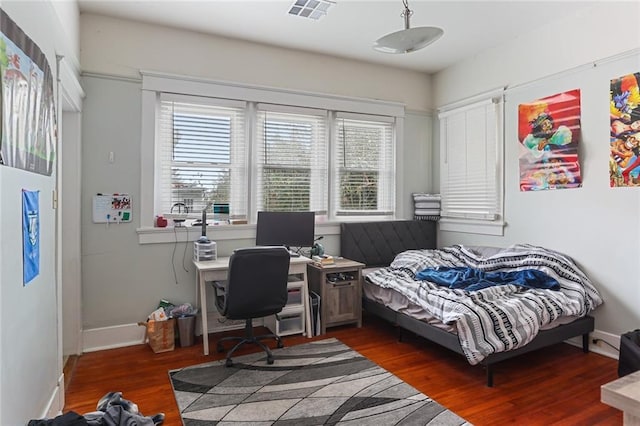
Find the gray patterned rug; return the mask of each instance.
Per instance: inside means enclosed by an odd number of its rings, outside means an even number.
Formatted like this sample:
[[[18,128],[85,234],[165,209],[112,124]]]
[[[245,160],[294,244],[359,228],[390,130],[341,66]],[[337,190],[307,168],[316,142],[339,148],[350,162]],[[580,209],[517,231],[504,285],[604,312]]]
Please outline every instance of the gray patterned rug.
[[[224,360],[203,364],[169,372],[170,377],[183,422],[187,426],[220,425],[399,425],[470,425],[466,421],[345,345],[336,339],[327,339],[274,350],[275,363],[268,366],[263,352],[233,358],[235,364],[230,368],[224,367]]]

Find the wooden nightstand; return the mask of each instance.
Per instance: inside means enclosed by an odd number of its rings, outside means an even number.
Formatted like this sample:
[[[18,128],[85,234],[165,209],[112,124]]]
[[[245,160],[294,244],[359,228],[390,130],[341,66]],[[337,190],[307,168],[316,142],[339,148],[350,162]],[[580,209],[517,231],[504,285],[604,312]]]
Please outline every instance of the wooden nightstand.
[[[308,271],[309,288],[320,296],[321,326],[320,334],[325,334],[327,327],[352,323],[356,323],[358,327],[362,327],[362,307],[361,270],[365,264],[346,259],[335,259],[335,264],[320,266],[311,263],[307,265]]]

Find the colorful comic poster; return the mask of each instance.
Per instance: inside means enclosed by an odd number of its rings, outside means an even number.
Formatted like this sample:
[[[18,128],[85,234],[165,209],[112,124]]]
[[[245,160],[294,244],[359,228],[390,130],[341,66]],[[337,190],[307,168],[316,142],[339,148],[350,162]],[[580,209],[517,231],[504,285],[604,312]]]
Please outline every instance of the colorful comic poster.
[[[39,275],[40,257],[39,244],[40,240],[39,233],[40,228],[39,217],[39,191],[30,191],[22,190],[22,197],[23,219],[23,284],[27,284]]]
[[[640,72],[611,80],[610,85],[610,156],[609,161],[610,187],[640,186],[640,92],[639,88],[640,82]]]
[[[570,188],[580,187],[582,183],[577,149],[581,134],[580,118],[581,114],[580,90],[577,89],[543,98],[529,103],[519,105],[518,112],[519,121],[518,134],[520,145],[519,165],[520,169],[520,190],[525,191]]]
[[[0,67],[1,97],[0,164],[50,176],[53,172],[57,133],[53,79],[50,67],[45,55],[37,45],[0,8]]]

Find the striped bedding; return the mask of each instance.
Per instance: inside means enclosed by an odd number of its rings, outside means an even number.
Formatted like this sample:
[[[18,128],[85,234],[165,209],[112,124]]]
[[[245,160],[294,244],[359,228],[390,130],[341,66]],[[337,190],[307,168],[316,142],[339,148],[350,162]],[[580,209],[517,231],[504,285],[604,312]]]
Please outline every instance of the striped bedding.
[[[444,323],[456,325],[462,349],[469,363],[475,365],[491,354],[519,348],[530,342],[537,334],[540,329],[561,317],[571,316],[578,317],[584,316],[602,303],[602,299],[591,282],[570,257],[555,251],[530,245],[518,244],[502,250],[489,257],[483,257],[469,248],[459,245],[433,250],[411,250],[398,254],[389,267],[379,269],[367,275],[367,280],[378,286],[395,290]],[[434,268],[439,266],[472,268],[487,272],[505,272],[532,269],[540,270],[560,282],[560,290],[531,289],[509,284],[485,288],[478,291],[452,290],[429,282],[416,280],[416,274],[426,268]]]

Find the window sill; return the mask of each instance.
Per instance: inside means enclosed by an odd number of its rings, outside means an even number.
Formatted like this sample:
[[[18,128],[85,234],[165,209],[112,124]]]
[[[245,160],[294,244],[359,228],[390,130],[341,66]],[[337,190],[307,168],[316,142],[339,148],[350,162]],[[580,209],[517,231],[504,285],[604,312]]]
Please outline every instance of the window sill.
[[[139,244],[146,244],[169,243],[191,241],[196,241],[201,235],[201,226],[185,226],[181,227],[167,227],[163,228],[153,227],[146,227],[135,229],[138,236]],[[246,239],[255,240],[256,234],[256,224],[226,225],[211,225],[207,227],[207,236],[214,241]],[[316,223],[316,236],[339,235],[340,229],[340,224],[336,222]]]
[[[439,230],[447,232],[456,232],[488,235],[499,236],[503,236],[506,223],[502,221],[486,221],[463,219],[455,219],[441,218],[439,221]]]
[[[167,227],[163,228],[155,227],[150,227],[138,228],[136,231],[138,235],[139,244],[170,243],[176,242],[195,241],[201,236],[201,226],[192,226],[188,225],[179,227]],[[255,225],[213,225],[207,227],[207,236],[217,241],[221,240],[248,239],[255,238]]]

